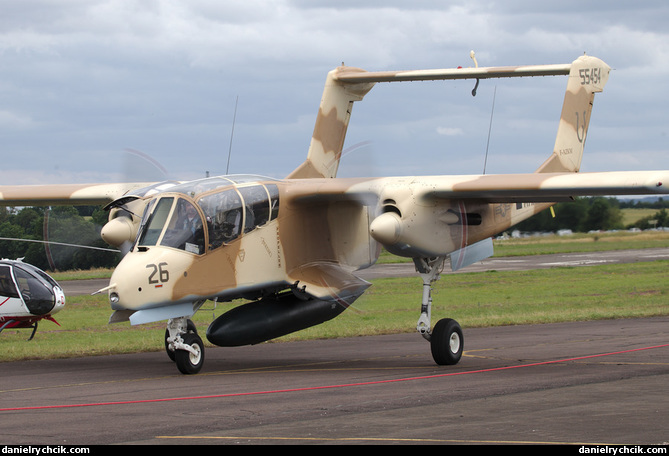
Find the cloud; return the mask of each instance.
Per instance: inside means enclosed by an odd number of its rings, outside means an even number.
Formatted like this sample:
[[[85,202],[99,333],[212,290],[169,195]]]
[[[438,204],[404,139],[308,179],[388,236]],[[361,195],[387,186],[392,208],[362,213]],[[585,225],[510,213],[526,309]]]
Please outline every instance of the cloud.
[[[453,127],[437,127],[436,131],[438,135],[449,136],[459,136],[464,134],[464,132],[461,128]]]
[[[293,170],[305,157],[327,71],[342,63],[371,70],[473,66],[468,53],[474,48],[480,66],[555,63],[567,63],[585,52],[607,61],[615,70],[604,93],[597,96],[584,165],[599,170],[634,168],[669,168],[667,154],[656,163],[605,159],[606,151],[664,151],[669,90],[669,37],[662,19],[668,17],[666,2],[653,1],[630,5],[625,2],[536,2],[438,1],[326,1],[252,0],[245,2],[151,0],[147,1],[83,0],[26,0],[5,4],[0,19],[0,153],[8,169],[25,170],[44,179],[84,178],[118,179],[122,152],[128,147],[153,156],[168,170],[190,176],[225,172],[235,100],[239,99],[232,155],[233,172],[252,172],[281,177]],[[406,162],[406,151],[414,151],[418,165],[430,174],[432,151],[471,150],[477,155],[486,145],[494,89],[498,91],[489,153],[537,157],[529,162],[499,159],[495,172],[532,171],[552,146],[566,81],[562,78],[538,78],[530,80],[482,82],[477,97],[471,97],[472,82],[379,84],[354,109],[346,147],[369,140],[384,160],[374,160],[377,174],[393,173]],[[478,165],[470,167],[461,155],[448,155],[450,172],[480,172]],[[3,177],[21,183],[28,177],[15,173]]]
[[[22,130],[31,128],[34,124],[31,118],[15,113],[7,111],[0,110],[0,128],[7,129],[15,129]]]

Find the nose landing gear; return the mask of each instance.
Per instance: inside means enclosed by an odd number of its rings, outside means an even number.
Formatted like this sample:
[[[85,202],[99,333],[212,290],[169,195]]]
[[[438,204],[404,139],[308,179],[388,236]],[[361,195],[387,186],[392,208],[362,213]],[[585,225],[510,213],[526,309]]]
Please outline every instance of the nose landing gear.
[[[204,363],[204,345],[193,322],[185,317],[182,317],[168,320],[167,328],[165,334],[165,346],[168,357],[175,362],[179,371],[184,374],[197,374],[201,369]]]

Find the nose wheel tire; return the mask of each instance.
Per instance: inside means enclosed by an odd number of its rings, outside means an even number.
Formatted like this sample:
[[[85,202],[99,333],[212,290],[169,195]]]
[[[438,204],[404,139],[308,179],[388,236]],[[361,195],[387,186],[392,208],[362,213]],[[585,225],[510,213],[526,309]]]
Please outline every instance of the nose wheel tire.
[[[165,334],[165,349],[167,354],[171,361],[175,361],[175,350],[172,348],[170,348],[170,339],[169,341],[170,334],[169,329],[166,329]],[[187,322],[187,327],[186,331],[189,333],[193,333],[197,334],[197,329],[193,321],[189,319]]]
[[[453,365],[458,363],[462,355],[464,347],[464,341],[462,329],[458,323],[452,319],[441,319],[437,323],[432,331],[430,340],[432,356],[435,362],[440,365]]]
[[[191,333],[187,333],[183,335],[184,344],[190,346],[191,350],[178,349],[174,351],[176,365],[180,372],[184,374],[197,374],[201,369],[204,362],[204,346],[202,340],[197,334]]]
[[[165,336],[165,347],[168,357],[175,362],[179,371],[184,374],[197,374],[201,369],[204,362],[204,354],[205,348],[202,340],[197,333],[197,329],[194,323],[185,317],[180,317],[168,320]]]

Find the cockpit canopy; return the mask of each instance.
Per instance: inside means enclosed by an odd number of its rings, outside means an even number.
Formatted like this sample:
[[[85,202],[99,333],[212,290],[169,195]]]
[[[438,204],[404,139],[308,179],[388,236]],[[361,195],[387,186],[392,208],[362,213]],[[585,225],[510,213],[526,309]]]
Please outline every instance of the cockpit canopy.
[[[162,192],[179,193],[185,194],[193,198],[198,198],[198,195],[233,185],[239,185],[256,182],[266,182],[276,180],[268,177],[256,175],[232,175],[209,177],[191,181],[184,182],[172,181],[166,181],[155,183],[149,186],[134,190],[130,192],[123,198],[132,199],[154,196]]]
[[[279,192],[276,184],[246,184],[238,186],[223,182],[221,178],[210,178],[189,185],[190,190],[177,186],[170,188],[168,193],[151,201],[146,211],[139,232],[137,245],[139,248],[160,245],[187,251],[196,254],[202,254],[208,249],[213,250],[233,241],[242,235],[264,225],[277,218],[279,205]]]
[[[0,295],[11,298],[18,298],[22,300],[32,315],[43,315],[47,314],[53,310],[56,304],[56,296],[54,292],[54,287],[59,287],[56,281],[48,275],[39,269],[29,264],[15,261],[3,261],[0,265]]]

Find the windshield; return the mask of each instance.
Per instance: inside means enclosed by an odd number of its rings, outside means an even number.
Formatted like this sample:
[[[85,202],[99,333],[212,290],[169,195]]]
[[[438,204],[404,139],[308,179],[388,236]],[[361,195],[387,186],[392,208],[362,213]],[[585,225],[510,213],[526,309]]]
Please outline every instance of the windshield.
[[[204,232],[202,220],[195,206],[189,201],[183,198],[165,197],[159,200],[143,228],[138,242],[138,246],[153,246],[158,245],[171,247],[197,254],[204,254]]]

